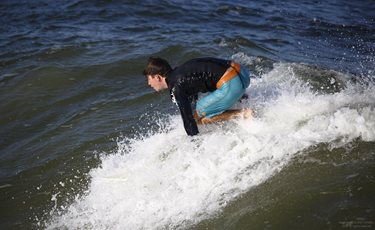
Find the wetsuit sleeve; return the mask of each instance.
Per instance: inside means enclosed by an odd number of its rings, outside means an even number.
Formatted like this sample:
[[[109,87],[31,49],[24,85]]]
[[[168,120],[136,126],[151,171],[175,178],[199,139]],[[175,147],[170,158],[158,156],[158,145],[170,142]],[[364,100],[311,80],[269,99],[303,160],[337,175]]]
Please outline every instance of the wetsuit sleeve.
[[[177,87],[175,87],[173,91],[176,101],[180,111],[182,117],[185,130],[190,137],[199,133],[197,125],[195,120],[193,116],[193,114],[188,96],[182,90]]]

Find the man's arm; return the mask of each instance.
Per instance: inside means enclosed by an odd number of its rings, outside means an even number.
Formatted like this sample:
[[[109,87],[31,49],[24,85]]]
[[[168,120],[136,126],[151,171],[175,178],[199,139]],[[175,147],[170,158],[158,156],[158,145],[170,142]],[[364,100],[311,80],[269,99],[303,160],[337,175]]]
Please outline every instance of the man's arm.
[[[195,120],[193,116],[193,113],[191,107],[190,102],[188,99],[188,97],[183,90],[182,90],[178,87],[173,88],[173,93],[180,111],[182,117],[185,130],[190,137],[199,133],[197,125]]]

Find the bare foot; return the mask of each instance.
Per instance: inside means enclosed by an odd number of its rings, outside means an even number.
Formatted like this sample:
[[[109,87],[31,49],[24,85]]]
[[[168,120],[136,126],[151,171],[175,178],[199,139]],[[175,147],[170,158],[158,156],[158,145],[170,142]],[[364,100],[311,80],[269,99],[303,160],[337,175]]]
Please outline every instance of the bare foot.
[[[251,109],[247,108],[245,109],[244,109],[242,114],[243,118],[247,119],[252,117],[253,111]]]
[[[230,110],[226,111],[223,113],[210,118],[204,117],[198,120],[198,124],[209,124],[211,123],[223,121],[235,118],[242,118],[247,119],[252,117],[252,110],[248,108],[241,110]]]

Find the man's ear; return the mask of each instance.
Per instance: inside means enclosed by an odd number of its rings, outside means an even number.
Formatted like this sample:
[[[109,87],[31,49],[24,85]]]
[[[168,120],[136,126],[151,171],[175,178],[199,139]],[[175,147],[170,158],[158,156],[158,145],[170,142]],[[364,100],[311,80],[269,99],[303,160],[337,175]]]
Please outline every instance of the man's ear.
[[[158,81],[162,81],[162,77],[163,78],[159,73],[158,75],[155,76],[158,78]]]

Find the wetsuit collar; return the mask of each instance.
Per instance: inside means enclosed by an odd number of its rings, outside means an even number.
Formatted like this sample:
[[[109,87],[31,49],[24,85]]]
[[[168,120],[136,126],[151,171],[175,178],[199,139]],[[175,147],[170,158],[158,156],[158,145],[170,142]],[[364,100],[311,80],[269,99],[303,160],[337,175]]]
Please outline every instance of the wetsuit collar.
[[[170,81],[169,81],[171,74],[174,70],[175,69],[168,71],[165,75],[165,77],[166,75],[165,80],[168,86],[169,89],[170,87]]]

